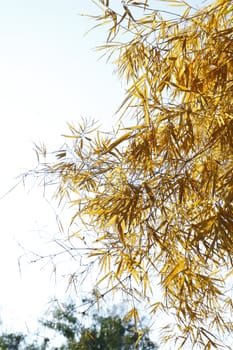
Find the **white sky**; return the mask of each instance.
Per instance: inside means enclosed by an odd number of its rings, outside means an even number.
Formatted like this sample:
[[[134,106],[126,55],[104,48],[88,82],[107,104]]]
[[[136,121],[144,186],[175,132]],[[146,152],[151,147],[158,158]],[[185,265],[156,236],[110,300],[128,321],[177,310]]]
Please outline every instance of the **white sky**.
[[[118,80],[112,73],[112,67],[103,60],[97,61],[100,55],[91,49],[101,43],[101,32],[96,30],[84,38],[84,33],[93,25],[87,18],[81,17],[77,13],[91,11],[90,0],[0,0],[0,106],[1,134],[0,143],[1,167],[0,198],[16,183],[15,177],[36,165],[36,159],[33,149],[33,143],[45,142],[52,151],[61,145],[63,140],[60,135],[67,131],[66,122],[81,122],[81,117],[94,118],[101,121],[105,130],[112,126],[114,113],[123,98],[123,90]],[[49,245],[43,243],[49,240],[49,235],[57,231],[56,221],[52,207],[43,199],[42,190],[27,191],[20,185],[0,201],[1,222],[0,255],[0,317],[6,330],[26,329],[25,323],[29,328],[32,320],[37,318],[48,301],[49,297],[62,295],[61,288],[55,286],[49,266],[41,270],[37,264],[26,264],[26,259],[22,260],[21,275],[19,271],[18,260],[23,253],[17,242],[32,250],[49,250]]]
[[[96,31],[84,38],[84,34],[92,24],[86,18],[80,17],[78,13],[91,10],[90,1],[68,0],[0,0],[0,100],[1,136],[0,140],[1,160],[1,170],[0,197],[16,183],[15,177],[36,165],[36,158],[33,149],[33,142],[44,142],[53,150],[62,144],[63,140],[60,135],[67,131],[67,122],[81,121],[81,116],[101,120],[105,129],[112,124],[111,118],[120,102],[121,89],[120,84],[112,74],[112,68],[103,61],[97,61],[99,55],[91,49],[100,42],[100,32]],[[41,271],[35,264],[29,265],[22,263],[20,276],[17,259],[24,253],[18,246],[18,241],[26,248],[37,251],[39,245],[45,248],[40,237],[48,236],[57,230],[53,209],[42,199],[42,190],[33,189],[28,194],[21,185],[0,201],[1,219],[0,270],[1,287],[0,292],[0,316],[6,328],[23,327],[25,322],[29,325],[30,316],[38,317],[42,307],[54,293],[54,282],[48,283],[52,268],[48,267]]]

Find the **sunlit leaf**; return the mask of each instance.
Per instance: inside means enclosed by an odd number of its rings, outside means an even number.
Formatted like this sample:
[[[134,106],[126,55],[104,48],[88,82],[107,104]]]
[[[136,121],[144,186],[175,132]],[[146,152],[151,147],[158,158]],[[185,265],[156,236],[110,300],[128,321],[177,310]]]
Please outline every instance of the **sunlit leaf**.
[[[116,9],[110,1],[96,0],[98,14],[93,16],[99,26],[106,30],[106,42],[99,48],[106,53],[125,89],[125,96],[117,112],[119,116],[116,129],[108,133],[101,133],[94,123],[84,121],[77,126],[70,125],[65,144],[55,153],[56,161],[42,161],[42,172],[48,184],[57,185],[56,196],[60,202],[69,202],[72,206],[71,231],[78,232],[78,236],[85,245],[89,259],[86,266],[86,271],[93,266],[98,273],[96,284],[101,285],[101,297],[97,292],[97,300],[111,292],[122,292],[132,306],[125,318],[138,322],[140,316],[136,304],[146,302],[152,317],[164,312],[174,319],[174,326],[164,327],[161,335],[165,342],[173,341],[177,349],[194,348],[209,349],[220,348],[219,338],[232,333],[233,300],[228,285],[232,280],[233,260],[233,106],[232,98],[233,80],[233,13],[231,0],[219,0],[197,11],[192,4],[177,0],[162,1],[167,7],[159,11],[153,3],[148,1],[136,1],[116,2]],[[47,155],[46,148],[38,146],[36,152],[38,157]]]

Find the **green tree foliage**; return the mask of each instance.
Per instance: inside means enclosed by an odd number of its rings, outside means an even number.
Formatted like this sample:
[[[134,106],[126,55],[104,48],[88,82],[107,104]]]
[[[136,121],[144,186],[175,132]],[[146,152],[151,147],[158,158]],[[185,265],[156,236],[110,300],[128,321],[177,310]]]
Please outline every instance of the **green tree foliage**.
[[[24,341],[25,336],[23,334],[17,333],[3,333],[0,337],[0,349],[3,350],[19,350],[20,348],[20,346]]]
[[[130,296],[132,303],[131,315],[138,321],[139,315],[135,300],[146,301],[154,318],[160,312],[168,312],[175,317],[175,324],[164,329],[164,341],[174,340],[178,347],[191,346],[209,349],[220,347],[217,336],[232,332],[232,298],[227,292],[227,284],[233,272],[233,100],[233,0],[218,0],[198,11],[183,0],[167,0],[162,2],[180,7],[167,7],[167,11],[157,10],[157,1],[120,1],[96,0],[99,12],[94,18],[99,26],[105,26],[107,40],[100,49],[113,61],[114,69],[127,87],[125,99],[119,109],[122,125],[126,120],[130,127],[117,129],[115,133],[103,134],[90,124],[71,126],[66,145],[56,153],[58,161],[42,162],[48,183],[59,184],[56,194],[59,200],[66,199],[73,205],[75,212],[72,222],[82,228],[75,235],[83,241],[89,254],[91,264],[95,258],[100,274],[97,287],[106,289],[100,295],[111,290],[120,290]]]
[[[43,326],[44,326],[55,331],[55,332],[59,333],[64,336],[67,340],[68,348],[71,349],[75,348],[76,341],[80,328],[80,323],[77,318],[75,313],[76,309],[76,308],[75,304],[71,303],[67,304],[63,304],[65,305],[62,307],[55,307],[52,312],[52,319],[50,320],[46,318],[46,319],[42,321]]]
[[[43,341],[41,345],[37,344],[37,342],[35,341],[31,343],[32,342],[29,343],[28,339],[28,335],[27,335],[20,333],[14,332],[16,333],[11,333],[3,332],[0,336],[0,350],[46,350],[47,348],[48,339],[46,337]]]
[[[43,340],[31,342],[32,338],[35,338],[36,334],[9,333],[3,332],[0,336],[0,350],[103,350],[157,350],[158,346],[149,339],[149,330],[146,328],[140,335],[131,322],[123,319],[118,316],[109,316],[101,317],[96,314],[88,318],[89,322],[89,326],[87,328],[77,315],[77,306],[73,303],[65,303],[54,307],[51,312],[45,314],[44,318],[39,322],[43,325],[43,329],[48,329],[52,331],[51,335],[51,339],[40,336]],[[60,345],[55,347],[52,340],[60,336]],[[43,334],[43,330],[39,331]]]
[[[76,316],[76,306],[71,303],[56,307],[52,312],[52,320],[50,321],[46,320],[41,322],[43,325],[63,335],[66,340],[66,344],[61,345],[57,350],[98,350],[102,349],[107,350],[131,350],[135,349],[142,350],[155,350],[159,347],[151,341],[148,335],[148,329],[145,329],[143,333],[138,334],[133,325],[130,321],[126,321],[118,316],[110,316],[102,317],[95,315],[92,317],[90,326],[86,327],[81,323]]]
[[[138,333],[130,322],[125,322],[117,316],[113,317],[107,317],[97,318],[97,323],[89,329],[83,329],[81,335],[80,339],[77,345],[77,349],[84,350],[97,350],[101,349],[112,350],[131,350],[135,349],[142,350],[154,350],[159,349],[149,338],[147,333],[143,333],[142,337],[140,339]]]

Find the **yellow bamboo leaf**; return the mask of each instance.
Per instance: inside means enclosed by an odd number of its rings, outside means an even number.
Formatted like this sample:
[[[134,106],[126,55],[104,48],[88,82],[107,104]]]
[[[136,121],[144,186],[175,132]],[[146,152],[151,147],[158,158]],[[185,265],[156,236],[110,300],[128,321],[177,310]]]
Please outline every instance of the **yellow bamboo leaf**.
[[[185,10],[182,16],[184,18],[186,18],[189,14],[191,10],[191,7],[188,6]]]
[[[118,220],[118,214],[117,216],[116,214],[112,216],[108,221],[106,225],[107,226],[111,226],[115,224]]]
[[[147,293],[147,289],[149,285],[150,281],[149,283],[149,278],[147,270],[143,276],[143,292],[146,297]]]
[[[127,322],[133,319],[137,322],[139,320],[139,316],[138,311],[135,307],[133,308],[124,316],[124,320]]]
[[[107,252],[103,250],[96,250],[98,251],[91,252],[89,255],[89,257],[100,256],[105,254]]]
[[[116,147],[124,141],[128,140],[131,136],[132,135],[131,132],[129,132],[119,137],[117,140],[110,144],[105,152],[105,153],[110,151],[114,148]]]
[[[102,277],[102,278],[97,281],[97,285],[101,284],[103,281],[112,276],[112,272],[110,272],[108,273]]]
[[[109,234],[108,233],[104,235],[100,237],[99,237],[94,241],[95,243],[98,242],[105,240],[107,238],[109,238]]]
[[[233,273],[233,269],[231,269],[225,276],[226,280],[227,279],[230,277],[232,277]]]
[[[147,127],[146,124],[142,124],[142,125],[131,126],[129,127],[123,128],[120,130],[132,130],[130,131],[145,129]]]
[[[182,273],[185,268],[185,259],[181,259],[178,263],[171,271],[162,282],[163,286],[168,287],[173,279],[174,279],[181,271]]]
[[[123,230],[120,223],[117,225],[119,235],[120,237],[120,241],[125,245],[124,231]]]
[[[120,278],[121,273],[122,275],[123,264],[123,260],[122,258],[118,264],[117,268],[116,273],[115,273],[117,278]]]
[[[191,92],[191,89],[186,87],[170,81],[166,83],[168,83],[168,84],[173,86],[177,88],[182,91]]]
[[[150,313],[156,313],[157,311],[161,306],[161,302],[157,302],[151,305],[151,309]]]

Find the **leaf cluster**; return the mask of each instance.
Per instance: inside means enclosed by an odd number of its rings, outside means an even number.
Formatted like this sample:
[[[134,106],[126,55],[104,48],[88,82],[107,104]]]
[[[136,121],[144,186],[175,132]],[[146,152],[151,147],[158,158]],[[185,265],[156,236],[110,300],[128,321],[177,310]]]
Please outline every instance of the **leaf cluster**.
[[[106,42],[101,48],[109,58],[114,57],[115,70],[127,85],[126,96],[119,110],[122,120],[130,115],[134,125],[107,135],[93,129],[93,124],[83,124],[78,127],[70,126],[72,144],[57,152],[58,162],[47,164],[45,176],[59,181],[57,196],[61,199],[67,197],[76,210],[72,221],[83,225],[95,234],[95,238],[88,246],[91,258],[96,258],[100,274],[98,285],[104,287],[106,291],[121,290],[133,300],[131,314],[137,323],[139,316],[134,300],[146,300],[150,305],[152,314],[162,311],[169,311],[176,318],[175,338],[180,348],[188,344],[206,349],[221,347],[214,333],[224,334],[232,331],[232,301],[225,288],[233,270],[233,99],[233,8],[231,0],[218,0],[211,5],[197,11],[185,2],[176,0],[166,2],[172,5],[182,5],[184,10],[182,14],[169,13],[168,19],[163,12],[152,8],[148,1],[128,1],[123,2],[120,12],[111,8],[111,1],[97,1],[101,14],[95,18],[100,26],[108,24]],[[85,242],[89,238],[84,229]],[[164,339],[169,340],[171,336],[165,334]],[[159,295],[161,288],[163,292],[162,300]]]

